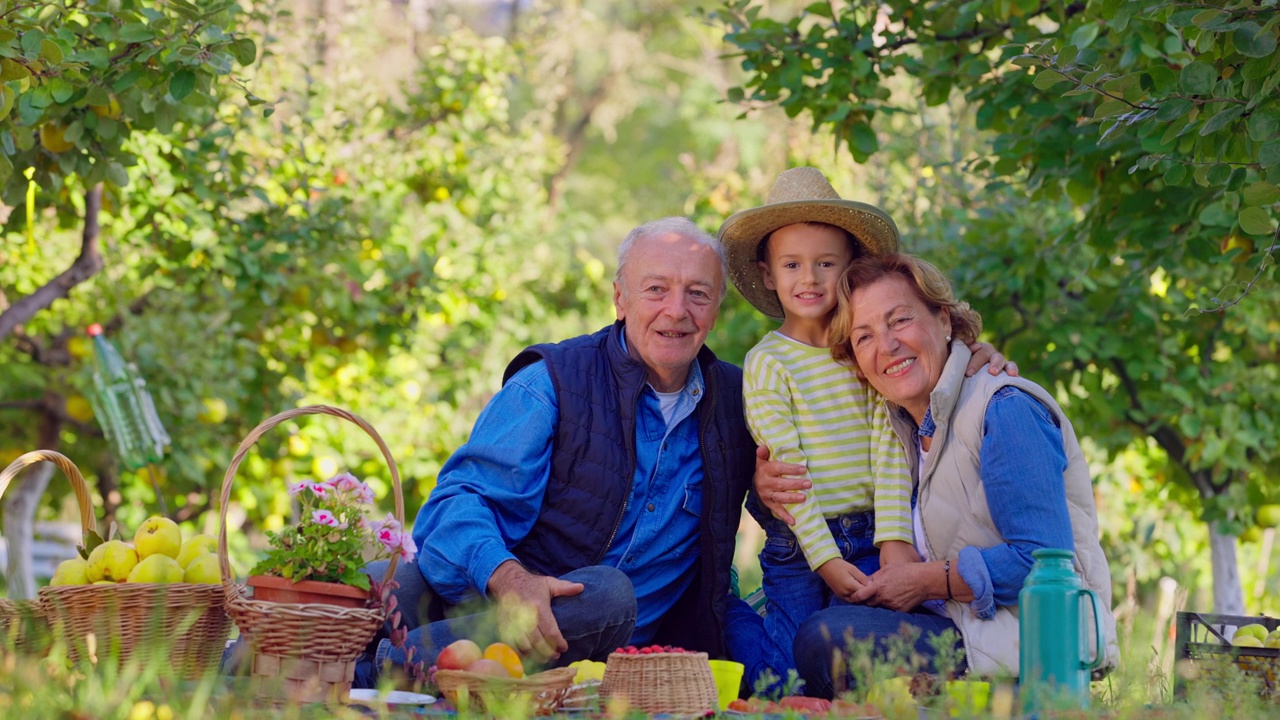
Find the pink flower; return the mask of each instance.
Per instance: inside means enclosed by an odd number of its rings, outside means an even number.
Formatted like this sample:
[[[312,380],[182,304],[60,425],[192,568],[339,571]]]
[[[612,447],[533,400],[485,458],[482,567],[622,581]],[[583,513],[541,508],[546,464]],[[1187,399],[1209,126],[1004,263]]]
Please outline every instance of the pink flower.
[[[329,493],[334,490],[334,486],[326,482],[313,482],[308,484],[308,487],[315,496],[321,498],[327,497]]]
[[[310,481],[304,480],[297,482],[288,484],[288,494],[291,496],[295,496],[307,489],[311,485]]]
[[[410,532],[402,532],[400,535],[400,543],[398,549],[401,560],[407,562],[412,561],[416,553],[416,545]]]
[[[339,491],[347,492],[356,491],[365,484],[348,472],[344,472],[330,479],[328,482]]]
[[[331,512],[327,510],[316,510],[312,512],[312,519],[315,523],[341,529],[347,528],[347,523],[341,521]]]

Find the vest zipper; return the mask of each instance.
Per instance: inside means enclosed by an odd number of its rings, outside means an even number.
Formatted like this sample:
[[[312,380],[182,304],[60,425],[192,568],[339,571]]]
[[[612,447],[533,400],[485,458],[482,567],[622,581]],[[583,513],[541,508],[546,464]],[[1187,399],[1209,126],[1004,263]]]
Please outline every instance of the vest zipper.
[[[611,546],[621,525],[634,483],[634,475],[636,467],[636,451],[634,445],[634,435],[636,427],[636,415],[640,396],[643,392],[644,385],[641,385],[637,392],[633,396],[631,415],[632,427],[624,429],[630,465],[626,490],[613,528],[606,542],[594,560],[593,565],[599,564]]]
[[[710,420],[700,424],[699,444],[704,467],[703,496],[703,515],[700,519],[700,526],[704,526],[711,538],[709,545],[710,552],[704,550],[703,573],[714,582],[716,576],[714,563],[716,550],[718,546],[718,537],[714,523],[708,522],[715,500],[715,491],[714,484],[711,480],[710,464],[707,455],[706,445],[703,441],[708,426],[714,421],[716,408],[716,395],[713,385],[715,381],[714,373],[704,372],[709,404],[707,411],[702,417]],[[709,588],[713,594],[711,598],[711,617],[714,625],[715,634],[714,639],[717,652],[724,653],[724,637],[723,620],[715,610],[714,588]],[[725,455],[724,440],[717,435],[717,443],[722,459]]]

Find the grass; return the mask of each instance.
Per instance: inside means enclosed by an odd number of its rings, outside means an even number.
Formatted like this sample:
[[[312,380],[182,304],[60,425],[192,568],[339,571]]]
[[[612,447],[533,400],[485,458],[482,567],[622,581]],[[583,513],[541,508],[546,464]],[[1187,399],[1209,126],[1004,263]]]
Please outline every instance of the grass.
[[[253,698],[245,680],[222,677],[214,671],[194,680],[174,677],[162,651],[152,652],[149,660],[120,664],[106,660],[98,665],[69,663],[63,650],[56,645],[46,657],[34,658],[13,652],[11,641],[0,660],[0,718],[136,720],[254,719],[415,717],[415,711],[408,709],[279,704]],[[1167,633],[1154,631],[1149,614],[1137,613],[1121,627],[1123,663],[1108,679],[1094,684],[1091,708],[1085,711],[1042,712],[1041,718],[1128,720],[1171,720],[1213,718],[1249,720],[1280,717],[1280,701],[1269,702],[1260,698],[1257,681],[1228,671],[1212,688],[1203,675],[1189,678],[1186,698],[1174,700],[1173,671],[1165,642],[1150,643],[1149,638],[1163,639]],[[923,715],[931,720],[953,717],[1014,718],[1012,692],[996,684],[994,707],[976,715],[943,705],[928,708]],[[891,657],[855,659],[855,674],[869,682],[895,675],[901,668],[910,667],[910,658],[901,650]],[[507,702],[493,707],[492,716],[520,720],[533,716],[528,706]],[[891,720],[918,720],[921,711],[913,706],[887,710]],[[615,707],[606,717],[643,717]],[[482,717],[471,711],[459,717]]]

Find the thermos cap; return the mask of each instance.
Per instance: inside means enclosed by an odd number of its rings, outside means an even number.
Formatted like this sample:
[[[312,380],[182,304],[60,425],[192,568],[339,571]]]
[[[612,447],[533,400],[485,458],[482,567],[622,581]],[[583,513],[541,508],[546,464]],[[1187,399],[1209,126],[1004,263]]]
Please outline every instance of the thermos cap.
[[[85,332],[91,337],[95,337],[100,335],[103,333],[103,329],[101,325],[97,323],[89,325]]]

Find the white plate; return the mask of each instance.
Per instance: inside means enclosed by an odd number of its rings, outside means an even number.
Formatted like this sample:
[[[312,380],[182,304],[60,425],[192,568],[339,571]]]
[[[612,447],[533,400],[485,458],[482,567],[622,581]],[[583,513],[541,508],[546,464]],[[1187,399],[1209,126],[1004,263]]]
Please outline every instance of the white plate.
[[[391,704],[402,705],[428,705],[436,702],[436,698],[430,695],[401,691],[391,691],[383,698],[376,689],[351,689],[350,694],[350,700],[354,702]]]

